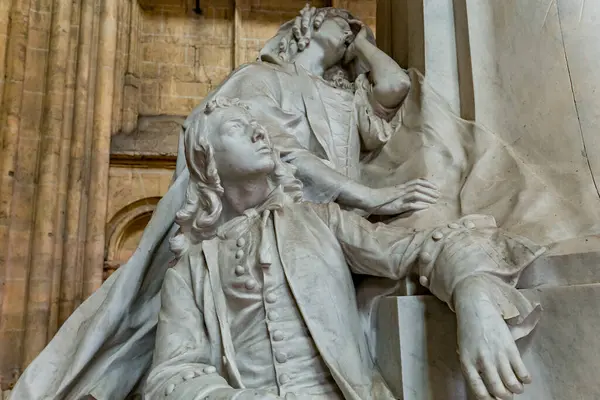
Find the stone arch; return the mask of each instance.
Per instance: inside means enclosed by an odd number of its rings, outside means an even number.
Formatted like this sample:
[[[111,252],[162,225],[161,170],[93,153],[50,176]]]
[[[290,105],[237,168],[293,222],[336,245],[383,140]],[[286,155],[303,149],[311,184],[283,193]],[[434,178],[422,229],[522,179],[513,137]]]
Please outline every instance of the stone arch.
[[[148,197],[129,204],[117,212],[107,225],[105,251],[104,280],[129,259],[137,247],[144,229],[148,223],[161,197]]]

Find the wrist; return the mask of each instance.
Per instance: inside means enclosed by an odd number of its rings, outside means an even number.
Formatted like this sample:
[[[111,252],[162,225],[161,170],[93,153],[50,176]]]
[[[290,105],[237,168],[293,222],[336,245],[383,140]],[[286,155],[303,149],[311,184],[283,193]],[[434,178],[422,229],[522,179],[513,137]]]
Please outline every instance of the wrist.
[[[373,196],[372,193],[373,189],[357,183],[353,181],[349,181],[340,188],[340,193],[338,197],[339,202],[347,206],[354,207],[352,208],[368,209],[372,207],[372,200]]]
[[[458,283],[454,289],[453,297],[453,301],[457,314],[461,308],[462,309],[469,308],[477,304],[486,301],[490,301],[484,289],[484,286],[477,275],[467,277]]]
[[[353,42],[355,54],[362,59],[369,60],[369,54],[371,54],[374,46],[369,42],[367,38],[361,37],[357,37]]]

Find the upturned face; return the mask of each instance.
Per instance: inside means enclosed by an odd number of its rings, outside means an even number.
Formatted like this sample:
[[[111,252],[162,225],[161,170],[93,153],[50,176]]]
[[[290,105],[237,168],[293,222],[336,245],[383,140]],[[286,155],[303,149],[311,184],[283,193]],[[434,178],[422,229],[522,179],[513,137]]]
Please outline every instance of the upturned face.
[[[349,45],[354,37],[350,25],[343,18],[337,17],[325,19],[318,30],[314,30],[312,34],[311,44],[315,43],[322,47],[325,51],[326,57],[324,61],[326,69],[335,65],[341,61]]]
[[[254,176],[271,174],[275,166],[272,150],[268,142],[266,130],[259,124],[244,110],[238,107],[228,107],[214,110],[208,118],[214,121],[212,133],[208,140],[214,151],[214,157],[218,173],[223,180],[243,180]]]

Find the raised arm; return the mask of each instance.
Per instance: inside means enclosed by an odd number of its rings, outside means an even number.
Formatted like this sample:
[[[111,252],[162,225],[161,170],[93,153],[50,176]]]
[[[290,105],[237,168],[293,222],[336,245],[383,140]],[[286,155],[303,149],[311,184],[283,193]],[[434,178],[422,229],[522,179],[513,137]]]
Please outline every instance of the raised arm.
[[[366,29],[362,28],[348,49],[345,61],[349,61],[355,57],[368,66],[370,71],[369,76],[370,80],[373,85],[373,90],[374,98],[379,105],[391,111],[397,109],[405,98],[410,88],[410,79],[406,72],[390,57],[367,39]]]

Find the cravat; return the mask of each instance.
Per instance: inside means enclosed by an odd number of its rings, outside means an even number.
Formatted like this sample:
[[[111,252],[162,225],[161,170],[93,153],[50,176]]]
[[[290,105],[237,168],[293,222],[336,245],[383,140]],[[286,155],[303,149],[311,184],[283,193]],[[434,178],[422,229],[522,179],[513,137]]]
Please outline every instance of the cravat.
[[[231,219],[219,227],[217,231],[217,236],[222,239],[237,239],[247,231],[260,219],[260,232],[258,240],[259,262],[263,267],[267,267],[272,264],[271,255],[271,250],[266,240],[264,240],[269,217],[272,210],[282,210],[285,199],[285,195],[280,186],[270,193],[265,202],[258,206],[244,211],[241,216]]]

